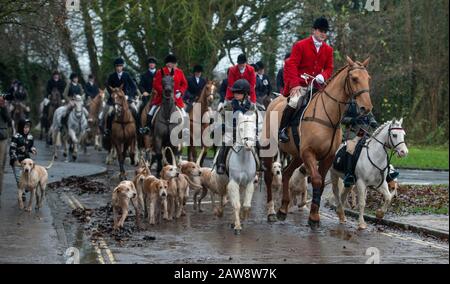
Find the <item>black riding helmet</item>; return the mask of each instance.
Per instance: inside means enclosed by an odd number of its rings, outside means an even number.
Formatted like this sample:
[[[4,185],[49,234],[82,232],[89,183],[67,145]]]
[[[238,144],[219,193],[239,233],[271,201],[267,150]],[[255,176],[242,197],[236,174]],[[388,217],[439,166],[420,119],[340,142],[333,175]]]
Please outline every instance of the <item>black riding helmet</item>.
[[[249,94],[250,92],[250,86],[249,82],[245,79],[240,79],[235,82],[232,87],[231,90],[233,93],[238,93]]]
[[[18,132],[23,135],[24,135],[24,129],[26,125],[29,125],[31,131],[32,124],[31,120],[27,119],[21,119],[20,121],[19,119],[18,126]]]

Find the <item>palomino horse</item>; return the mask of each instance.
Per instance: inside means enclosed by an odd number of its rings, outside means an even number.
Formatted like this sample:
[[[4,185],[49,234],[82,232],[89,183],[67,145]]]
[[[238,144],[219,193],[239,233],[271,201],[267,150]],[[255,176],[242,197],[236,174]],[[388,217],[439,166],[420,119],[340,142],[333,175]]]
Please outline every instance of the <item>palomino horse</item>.
[[[140,139],[139,143],[141,148],[141,155],[143,150],[144,151],[143,155],[140,156],[142,157],[144,156],[148,161],[149,159],[150,153],[152,150],[152,140],[151,133],[149,133],[145,135],[141,135],[138,139]],[[151,94],[150,95],[149,101],[145,106],[141,113],[140,120],[141,118],[141,126],[146,126],[147,122],[148,114],[151,108],[151,104],[152,98],[156,95],[156,91],[157,90],[153,89]]]
[[[104,107],[104,98],[105,94],[104,90],[100,90],[98,95],[90,102],[89,107],[88,126],[89,124],[88,135],[88,140],[94,140],[94,149],[100,151],[101,149],[101,134],[99,126],[100,125],[99,118],[100,113]]]
[[[290,142],[286,144],[280,144],[280,150],[290,155],[292,159],[289,165],[283,172],[283,194],[282,205],[277,214],[278,220],[286,220],[290,198],[288,184],[293,171],[304,163],[305,172],[310,176],[313,188],[313,198],[309,218],[309,223],[312,229],[320,227],[320,220],[319,209],[322,195],[325,184],[325,176],[332,164],[336,151],[341,143],[342,137],[340,122],[345,112],[345,108],[351,99],[355,99],[361,111],[367,113],[371,111],[373,107],[371,102],[369,85],[370,77],[366,69],[369,63],[369,58],[362,63],[353,61],[347,56],[348,64],[338,71],[322,90],[317,93],[311,100],[305,111],[302,123],[299,128],[301,139],[300,145],[295,145],[293,135],[289,129]],[[277,137],[281,116],[278,115],[277,125],[270,125],[270,119],[271,113],[280,114],[284,110],[288,99],[280,96],[269,105],[265,119],[263,131],[263,145],[272,145],[278,141]],[[267,188],[268,214],[269,223],[276,221],[275,212],[273,208],[272,192],[271,188],[272,178],[270,171],[265,171],[265,183]],[[266,169],[272,169],[273,157],[264,158]]]
[[[154,155],[152,158],[152,165],[155,160],[157,163],[157,174],[159,174],[163,168],[162,159],[162,152],[166,147],[170,147],[174,151],[177,156],[178,152],[178,148],[174,145],[171,144],[170,137],[172,130],[179,124],[171,123],[172,114],[178,111],[177,107],[174,101],[174,83],[173,74],[163,76],[162,82],[163,90],[163,95],[162,104],[158,112],[155,116],[154,120],[154,124],[152,136],[152,140]]]
[[[392,198],[396,195],[396,191],[390,192],[386,178],[390,168],[390,156],[386,149],[389,149],[394,152],[400,157],[407,157],[408,151],[404,138],[406,134],[402,126],[403,120],[398,121],[394,119],[379,127],[366,142],[357,162],[355,170],[355,174],[357,178],[356,187],[358,191],[359,221],[359,229],[363,230],[367,228],[364,218],[364,212],[366,201],[367,188],[375,189],[384,195],[384,203],[382,207],[378,209],[376,214],[379,219],[383,218],[391,202]],[[333,168],[330,171],[337,208],[336,210],[341,223],[345,223],[346,220],[343,205],[347,200],[351,187],[347,188],[340,194],[339,183],[339,179],[343,178],[344,174]]]
[[[243,114],[240,111],[238,114],[236,132],[236,140],[233,146],[229,151],[226,164],[227,174],[221,175],[217,175],[219,187],[225,186],[229,200],[234,209],[234,226],[235,234],[239,235],[242,229],[241,222],[241,217],[243,221],[250,216],[251,204],[254,191],[254,182],[256,174],[257,165],[254,148],[256,144],[257,133],[256,130],[256,123],[257,117],[255,112]],[[243,190],[244,195],[242,208],[240,198],[241,190]],[[223,212],[224,202],[217,212]],[[232,139],[225,137],[226,143]],[[226,135],[231,132],[227,131]],[[223,192],[223,189],[218,190]]]
[[[46,137],[46,140],[49,145],[51,138],[49,134],[49,130],[52,124],[55,111],[61,106],[62,102],[62,98],[61,94],[57,88],[56,87],[52,89],[49,100],[47,106],[43,107],[47,109],[45,114],[43,113],[41,117],[41,126],[40,139],[43,139],[43,137]]]
[[[194,128],[199,128],[200,132],[199,134],[202,143],[201,147],[205,149],[207,154],[207,149],[203,142],[203,134],[205,130],[210,125],[210,121],[208,115],[205,116],[205,114],[209,113],[211,105],[214,100],[214,96],[216,92],[217,88],[214,81],[208,81],[203,90],[200,96],[194,104],[194,106],[189,113],[190,121],[190,144],[188,147],[188,160],[193,162],[197,160],[197,155],[196,148],[194,145],[194,135],[198,134],[194,132]],[[196,104],[200,104],[200,117],[198,114],[194,114],[194,110],[197,109]],[[201,166],[206,155],[204,154],[200,161]]]
[[[128,150],[131,162],[131,165],[135,165],[136,131],[136,127],[134,119],[129,107],[126,96],[122,90],[122,86],[118,88],[112,88],[112,93],[111,95],[114,101],[115,109],[115,116],[112,124],[111,139],[112,147],[115,148],[118,156],[120,171],[120,179],[122,180],[126,179],[126,173],[124,167],[125,158]]]

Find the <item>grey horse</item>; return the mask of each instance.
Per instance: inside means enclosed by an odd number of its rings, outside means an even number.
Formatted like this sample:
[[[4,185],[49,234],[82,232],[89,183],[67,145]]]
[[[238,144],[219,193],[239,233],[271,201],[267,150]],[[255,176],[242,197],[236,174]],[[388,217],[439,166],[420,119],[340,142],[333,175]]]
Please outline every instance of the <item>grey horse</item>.
[[[236,140],[232,148],[229,152],[227,156],[226,170],[227,174],[222,175],[218,175],[218,184],[222,187],[226,187],[227,196],[234,210],[234,226],[235,234],[239,235],[242,229],[241,222],[249,217],[251,207],[251,203],[254,191],[254,182],[256,175],[257,165],[254,148],[257,136],[256,129],[256,115],[253,111],[243,114],[239,112],[237,115],[237,121]],[[232,138],[227,136],[228,130],[224,137],[227,144]],[[241,209],[241,192],[244,194],[243,203]]]
[[[87,133],[88,126],[88,122],[87,118],[89,114],[87,110],[83,105],[83,101],[81,97],[77,95],[74,101],[74,107],[69,115],[68,122],[68,137],[69,151],[72,157],[73,162],[77,160],[78,146],[82,144],[85,148],[85,140]]]

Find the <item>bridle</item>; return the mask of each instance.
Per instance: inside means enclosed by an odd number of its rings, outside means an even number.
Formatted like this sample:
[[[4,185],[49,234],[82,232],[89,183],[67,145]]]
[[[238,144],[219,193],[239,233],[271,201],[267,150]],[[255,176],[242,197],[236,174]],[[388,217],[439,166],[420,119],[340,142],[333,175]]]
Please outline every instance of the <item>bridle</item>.
[[[391,133],[396,130],[402,131],[406,131],[401,127],[392,127],[392,123],[389,127],[388,134],[389,139],[387,143],[381,141],[374,136],[367,132],[365,129],[361,128],[366,134],[368,136],[375,141],[380,144],[383,145],[383,151],[384,149],[386,155],[387,165],[383,168],[380,167],[374,163],[369,154],[369,145],[371,141],[368,141],[367,145],[364,146],[366,149],[368,159],[371,164],[380,172],[381,180],[380,184],[378,184],[377,188],[378,188],[383,184],[384,180],[385,172],[389,169],[393,155],[394,155],[397,148],[399,146],[406,143],[404,140],[394,145]],[[387,149],[389,149],[391,153],[388,153]]]

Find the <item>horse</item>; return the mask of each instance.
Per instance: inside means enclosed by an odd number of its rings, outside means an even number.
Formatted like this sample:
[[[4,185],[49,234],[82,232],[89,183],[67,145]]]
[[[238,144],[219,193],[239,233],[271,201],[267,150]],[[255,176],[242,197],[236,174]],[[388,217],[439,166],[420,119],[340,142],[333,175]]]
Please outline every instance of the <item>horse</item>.
[[[376,212],[377,218],[382,219],[390,205],[392,199],[396,194],[395,190],[391,193],[386,179],[390,168],[390,156],[386,149],[389,149],[397,154],[400,158],[408,156],[408,149],[404,139],[406,134],[402,126],[403,119],[398,121],[395,119],[380,126],[366,142],[357,161],[355,170],[356,182],[356,187],[358,191],[359,221],[358,229],[363,230],[367,228],[364,218],[364,211],[366,203],[366,198],[367,188],[379,191],[384,196],[384,203],[380,209]],[[341,224],[346,222],[344,207],[350,191],[352,187],[345,188],[340,195],[340,190],[339,181],[344,177],[345,173],[339,171],[333,166],[330,171],[333,190],[336,202],[336,211]]]
[[[154,125],[152,133],[152,140],[154,155],[153,154],[151,165],[155,160],[157,163],[157,174],[159,174],[163,168],[162,159],[162,152],[166,147],[170,147],[178,157],[178,147],[171,144],[170,137],[171,132],[178,124],[170,122],[172,114],[178,111],[178,109],[174,101],[174,81],[173,76],[174,71],[172,69],[172,74],[163,76],[162,81],[163,90],[162,99],[162,104],[159,110],[154,117]]]
[[[121,87],[117,88],[112,88],[112,93],[111,95],[114,101],[115,111],[114,119],[112,124],[111,141],[112,146],[117,152],[120,170],[120,180],[126,180],[126,173],[124,167],[125,158],[128,150],[131,162],[131,165],[135,165],[136,128],[136,125],[128,104],[127,99]]]
[[[200,128],[200,133],[197,133],[200,137],[202,143],[201,147],[207,152],[207,147],[204,145],[202,137],[204,132],[210,124],[210,120],[208,118],[205,114],[209,113],[212,104],[214,100],[214,96],[216,92],[217,88],[214,81],[208,81],[197,100],[194,104],[194,107],[190,110],[189,114],[190,120],[190,143],[188,147],[188,160],[192,162],[197,161],[197,155],[196,148],[194,145],[194,137],[198,135],[194,132],[194,128]],[[194,109],[196,109],[196,104],[200,104],[200,116],[196,116],[194,113]],[[200,165],[202,165],[206,155],[203,155],[200,161]],[[205,120],[203,120],[204,117],[205,115]]]
[[[62,102],[62,96],[58,89],[55,86],[51,91],[49,100],[47,106],[43,107],[46,108],[46,114],[42,113],[41,118],[41,124],[40,139],[43,139],[43,137],[46,137],[47,144],[51,144],[50,143],[51,136],[47,134],[49,134],[49,130],[52,124],[55,111],[61,106]],[[44,101],[46,100],[45,98]]]
[[[98,95],[90,102],[89,107],[88,125],[89,127],[87,132],[88,136],[87,139],[91,141],[94,140],[94,149],[100,151],[101,151],[101,134],[99,126],[100,122],[99,116],[105,105],[104,100],[105,94],[104,90],[100,90]]]
[[[312,97],[303,114],[302,122],[298,128],[301,138],[300,146],[295,144],[291,129],[289,129],[290,142],[278,145],[281,151],[290,155],[292,159],[283,172],[283,191],[282,206],[275,215],[271,191],[272,176],[270,171],[265,172],[264,176],[267,192],[268,213],[268,222],[274,222],[278,219],[284,221],[287,216],[290,199],[289,194],[289,180],[293,172],[304,163],[305,172],[310,176],[313,188],[313,200],[310,211],[308,223],[312,229],[320,228],[320,216],[319,211],[321,198],[325,184],[325,177],[334,159],[335,153],[342,140],[342,131],[340,127],[340,122],[343,117],[345,108],[353,97],[356,101],[360,112],[367,113],[371,111],[373,107],[371,100],[369,87],[370,77],[367,68],[370,60],[369,58],[363,62],[355,62],[347,56],[347,64],[342,68],[329,80],[325,83],[325,87],[320,90]],[[278,114],[284,110],[287,103],[287,97],[280,96],[269,105],[265,116],[262,139],[262,146],[278,144],[277,133],[281,118]],[[264,163],[267,169],[272,169],[273,157],[264,157]],[[270,120],[272,112],[278,115],[276,125],[272,125]]]
[[[65,142],[69,144],[69,154],[72,158],[72,161],[76,161],[77,157],[78,149],[78,144],[82,145],[86,147],[85,141],[87,132],[88,124],[87,118],[89,114],[84,105],[81,96],[77,95],[72,103],[75,104],[69,115],[67,123],[68,125],[68,138]],[[84,148],[85,152],[86,154],[86,148]]]
[[[22,102],[15,99],[11,102],[10,106],[11,118],[14,126],[13,128],[14,134],[18,131],[17,127],[20,120],[22,120],[26,118],[25,113],[29,111],[29,107],[28,107]]]
[[[145,156],[147,161],[153,148],[152,141],[151,133],[149,133],[145,135],[141,135],[139,138],[139,143],[141,147],[145,153],[140,156]],[[151,104],[152,98],[156,95],[156,91],[157,90],[153,89],[151,94],[150,95],[149,101],[145,106],[141,113],[140,117],[141,121],[141,126],[146,126],[147,122],[148,114],[151,108]]]
[[[67,141],[68,129],[67,124],[63,120],[68,114],[71,110],[71,105],[63,105],[56,109],[54,113],[52,123],[49,132],[49,136],[53,143],[54,151],[53,156],[56,161],[58,158],[58,154],[59,148],[64,141],[64,157],[67,157],[67,145],[65,142]]]
[[[217,175],[218,183],[221,187],[225,186],[228,198],[233,207],[234,219],[234,231],[236,235],[240,234],[242,229],[241,222],[249,217],[251,208],[251,203],[254,191],[254,182],[256,174],[257,165],[254,148],[257,136],[256,129],[256,113],[250,112],[244,114],[239,111],[237,119],[236,140],[233,146],[229,151],[227,156],[226,171],[227,174],[221,175]],[[240,193],[242,189],[244,192],[244,197],[241,210]],[[225,141],[233,139],[225,137]],[[223,208],[221,208],[217,211],[223,212]],[[223,188],[218,190],[223,192]],[[223,207],[224,206],[224,202],[221,202]]]

